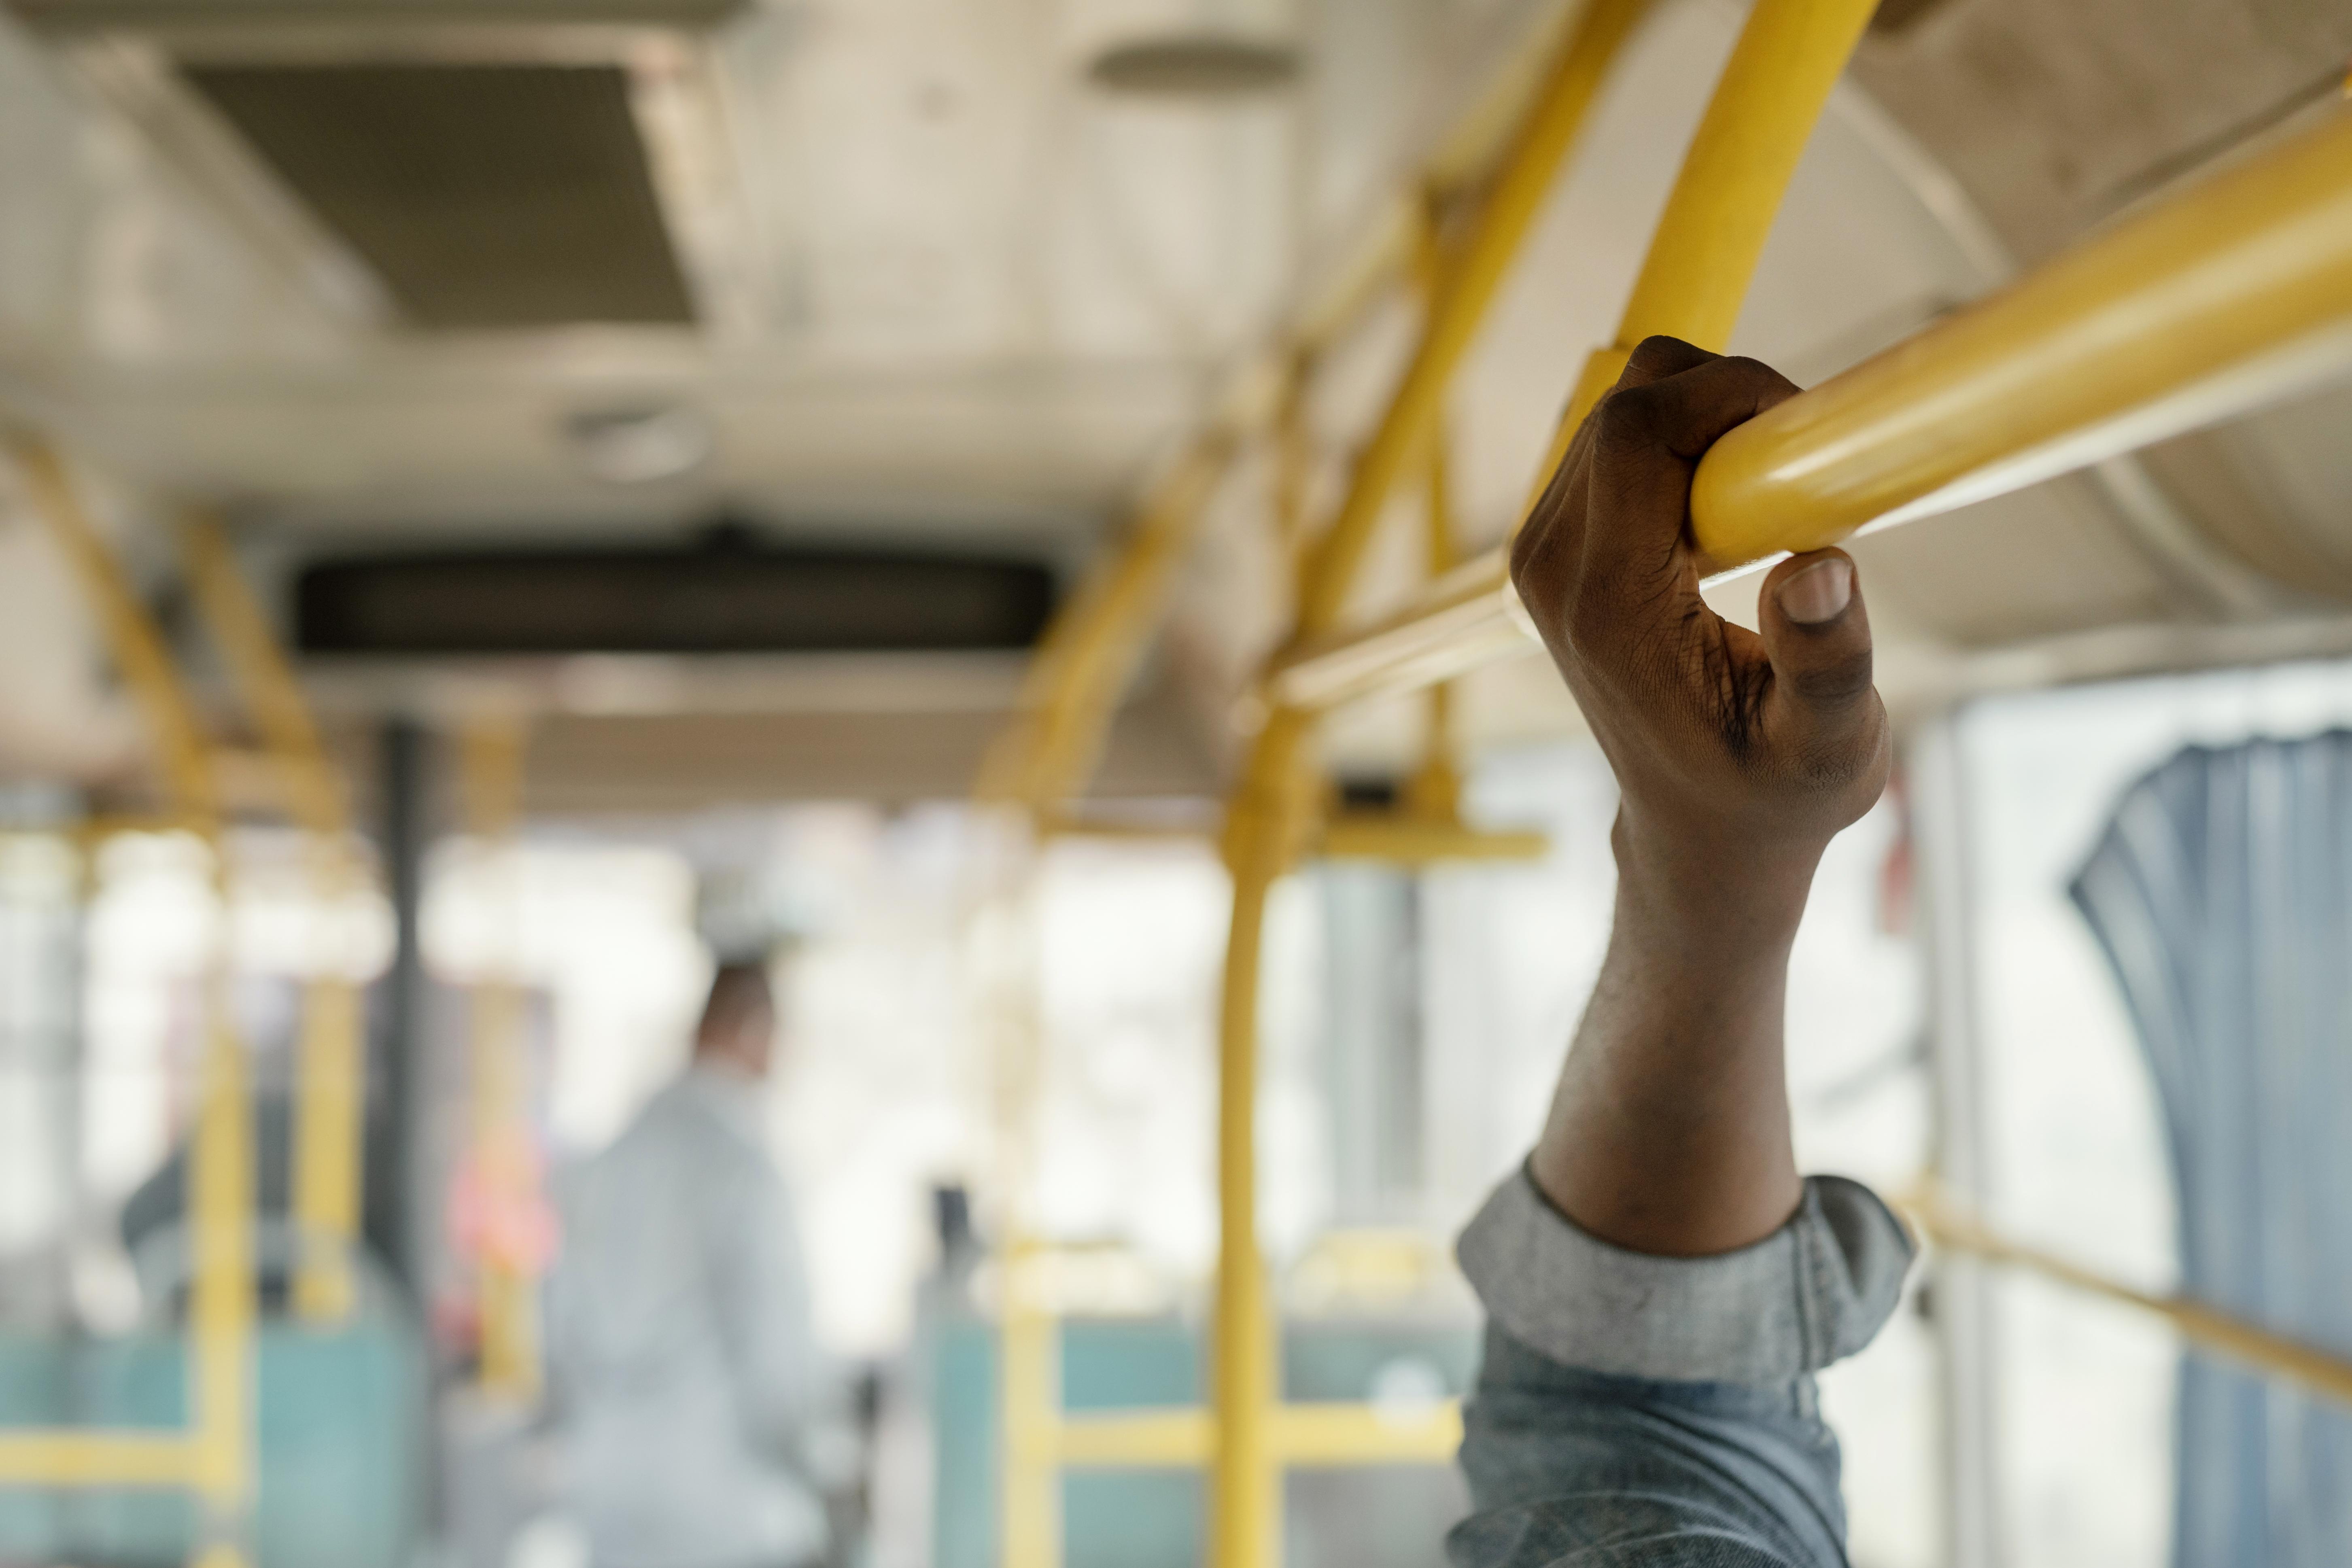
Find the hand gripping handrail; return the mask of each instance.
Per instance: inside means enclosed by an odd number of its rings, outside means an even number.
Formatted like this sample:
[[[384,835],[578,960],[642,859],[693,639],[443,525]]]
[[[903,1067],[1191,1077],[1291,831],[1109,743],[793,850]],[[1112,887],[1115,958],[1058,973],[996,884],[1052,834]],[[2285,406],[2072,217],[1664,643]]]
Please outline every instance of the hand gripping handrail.
[[[1718,568],[1731,568],[1987,500],[2287,395],[2352,362],[2352,109],[2171,199],[2120,220],[2009,286],[1726,435],[1699,464],[1691,502],[1695,540]],[[1273,663],[1267,679],[1276,703],[1317,710],[1445,678],[1527,645],[1511,628],[1519,614],[1500,551],[1478,559],[1382,620],[1301,645]]]

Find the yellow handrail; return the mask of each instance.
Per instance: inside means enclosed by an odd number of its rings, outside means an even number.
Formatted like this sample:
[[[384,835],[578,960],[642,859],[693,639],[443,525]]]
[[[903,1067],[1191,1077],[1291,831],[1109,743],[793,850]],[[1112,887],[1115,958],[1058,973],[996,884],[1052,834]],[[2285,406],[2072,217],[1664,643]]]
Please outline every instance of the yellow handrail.
[[[2216,388],[2210,380],[2320,332],[2352,329],[2352,110],[2339,110],[2325,124],[2091,239],[1990,298],[1727,435],[1699,467],[1691,504],[1699,545],[1726,567],[1780,551],[1820,548],[1872,521],[1906,521],[2000,493],[2242,408],[2262,382]],[[2352,343],[2334,344],[2339,363]]]
[[[1234,887],[1221,1014],[1219,1126],[1220,1244],[1213,1330],[1213,1398],[1217,1442],[1213,1475],[1210,1561],[1217,1568],[1258,1568],[1276,1560],[1279,1493],[1271,1429],[1278,1398],[1271,1315],[1256,1229],[1255,1148],[1260,948],[1266,901],[1275,880],[1294,862],[1312,816],[1302,785],[1313,721],[1304,710],[1276,705],[1260,731],[1229,807],[1225,848]],[[1664,228],[1708,242],[1707,266],[1654,245],[1626,319],[1643,331],[1727,332],[1782,190],[1875,0],[1758,0],[1680,173]],[[1297,628],[1307,637],[1328,631],[1340,616],[1383,501],[1402,470],[1549,182],[1515,167],[1469,237],[1425,322],[1424,336],[1372,443],[1359,461],[1349,496],[1300,584]],[[1555,169],[1614,48],[1630,29],[1633,12],[1596,0],[1554,79],[1555,91],[1575,112],[1554,117],[1560,102],[1549,103],[1519,146],[1530,160],[1547,156]],[[1604,349],[1586,369],[1589,383],[1613,361]]]
[[[361,1218],[363,1099],[362,1023],[359,990],[348,973],[319,973],[306,981],[298,1063],[291,1209],[300,1247],[293,1294],[297,1313],[308,1322],[328,1326],[344,1320],[355,1304],[352,1263]],[[183,552],[194,596],[285,785],[290,814],[308,835],[313,887],[321,896],[336,900],[352,891],[362,880],[348,842],[351,827],[345,791],[327,752],[299,682],[242,573],[217,521],[192,519],[182,530]]]
[[[2005,1237],[1931,1184],[1902,1198],[1901,1205],[1938,1246],[2032,1273],[2074,1289],[2148,1312],[2167,1321],[2184,1340],[2243,1364],[2340,1401],[2352,1403],[2352,1360],[2280,1334],[2191,1299],[2145,1292],[2058,1256]]]
[[[1524,148],[1529,115],[1554,87],[1543,78],[1514,68],[1488,88],[1440,142],[1352,255],[1292,312],[1286,327],[1232,374],[1202,431],[1149,488],[1120,545],[1058,613],[1025,672],[1013,719],[988,750],[974,792],[978,799],[1047,812],[1084,792],[1118,707],[1145,651],[1171,583],[1233,460],[1257,432],[1296,407],[1297,388],[1322,349],[1346,332],[1414,263],[1417,237],[1433,192],[1448,198],[1485,187],[1503,159]],[[1591,25],[1574,3],[1561,5],[1553,34]]]
[[[204,986],[205,1035],[194,1129],[190,1142],[190,1226],[194,1257],[187,1335],[190,1424],[178,1432],[17,1431],[0,1434],[0,1483],[64,1486],[138,1484],[184,1486],[201,1505],[196,1563],[203,1568],[239,1568],[247,1560],[253,1482],[254,1280],[251,1116],[245,1047],[234,1031],[226,988],[225,940]],[[200,834],[211,849],[217,893],[226,901],[226,868],[217,798],[200,721],[161,636],[82,505],[61,460],[47,445],[22,435],[8,442],[34,509],[68,560],[97,614],[109,647],[149,726],[171,814]]]
[[[1832,543],[1865,525],[1887,526],[1988,499],[2280,397],[2352,357],[2352,110],[2092,237],[1987,299],[1731,432],[1699,464],[1691,503],[1697,542],[1719,566]],[[1425,683],[1527,647],[1500,552],[1483,557],[1381,620],[1292,649],[1269,670],[1276,700],[1317,709]]]

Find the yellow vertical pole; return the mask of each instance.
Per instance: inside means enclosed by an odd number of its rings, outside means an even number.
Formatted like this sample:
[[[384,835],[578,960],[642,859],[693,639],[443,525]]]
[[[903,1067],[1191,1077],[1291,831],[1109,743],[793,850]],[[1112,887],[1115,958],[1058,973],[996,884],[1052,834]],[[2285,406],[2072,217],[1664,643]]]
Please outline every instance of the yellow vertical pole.
[[[201,1506],[197,1562],[204,1568],[240,1568],[247,1560],[253,1477],[254,1330],[256,1318],[252,1232],[252,1133],[244,1045],[235,1032],[226,984],[227,946],[223,931],[205,983],[205,1026],[197,1115],[191,1142],[190,1203],[194,1260],[188,1332],[190,1421],[188,1481]],[[196,826],[208,842],[225,929],[229,875],[219,827],[219,802],[199,721],[166,645],[87,513],[59,458],[47,444],[21,436],[9,443],[32,502],[90,599],[111,652],[154,741],[165,794],[173,811]]]
[[[1273,886],[1296,855],[1311,816],[1307,770],[1313,721],[1302,712],[1276,708],[1259,730],[1228,813],[1224,840],[1234,895],[1221,1004],[1219,1068],[1219,1271],[1212,1328],[1214,1440],[1211,1480],[1210,1561],[1213,1568],[1266,1568],[1279,1559],[1280,1472],[1271,1436],[1279,1394],[1276,1323],[1257,1230],[1255,1146],[1259,974],[1265,911]],[[1425,441],[1447,384],[1467,352],[1579,135],[1611,64],[1648,7],[1648,0],[1591,0],[1560,48],[1494,184],[1442,269],[1427,268],[1433,282],[1420,338],[1371,440],[1357,458],[1341,507],[1307,557],[1297,583],[1297,635],[1310,637],[1336,625],[1385,502]]]
[[[324,1326],[343,1321],[354,1304],[352,1254],[360,1226],[363,1118],[362,1047],[359,993],[348,974],[313,974],[305,984],[297,1072],[292,1214],[300,1249],[294,1283],[294,1307],[303,1321]],[[216,522],[208,518],[190,520],[181,537],[194,597],[284,782],[291,815],[308,836],[314,887],[324,897],[339,900],[355,889],[361,878],[350,848],[348,803],[299,684]]]
[[[529,1131],[524,995],[509,953],[499,955],[498,971],[475,984],[469,1000],[474,1159],[485,1227],[476,1285],[480,1331],[479,1384],[486,1393],[523,1404],[537,1398],[541,1374],[535,1271],[511,1250],[510,1228],[523,1208],[537,1199],[535,1159]],[[484,718],[467,724],[461,738],[461,771],[469,830],[495,852],[508,851],[494,868],[499,894],[509,903],[509,940],[520,919],[520,890],[510,839],[520,815],[527,732],[520,721]]]
[[[1404,474],[1454,372],[1469,351],[1500,286],[1546,201],[1613,58],[1648,7],[1648,0],[1591,0],[1554,65],[1549,82],[1486,200],[1460,242],[1427,311],[1421,337],[1378,427],[1357,461],[1346,499],[1317,547],[1302,584],[1298,632],[1304,637],[1328,631],[1338,621],[1365,549],[1390,496]]]
[[[1538,496],[1557,468],[1578,426],[1622,373],[1633,349],[1649,335],[1669,334],[1717,353],[1727,345],[1786,189],[1823,109],[1878,0],[1757,0],[1688,150],[1611,345],[1594,352],[1582,370],[1535,488]]]
[[[1007,1468],[1001,1490],[1001,1568],[1058,1568],[1062,1555],[1060,1461],[1061,1394],[1059,1321],[1053,1303],[1045,1297],[1040,1271],[1043,1248],[1024,1237],[1005,1247],[1000,1334],[1000,1390],[1003,1462]]]
[[[1293,860],[1309,816],[1308,720],[1297,712],[1281,710],[1267,720],[1229,812],[1224,849],[1233,882],[1233,908],[1221,1002],[1218,1113],[1218,1193],[1221,1229],[1213,1326],[1212,1406],[1214,1426],[1211,1489],[1210,1563],[1217,1568],[1257,1568],[1279,1561],[1280,1475],[1270,1431],[1280,1395],[1276,1325],[1258,1232],[1255,1162],[1259,978],[1265,909],[1273,886]]]
[[[199,1568],[236,1568],[245,1562],[253,1478],[254,1338],[256,1316],[251,1217],[253,1154],[245,1048],[229,1022],[226,973],[216,973],[207,979],[207,1025],[189,1192],[194,1254],[189,1321],[193,1352],[190,1379],[196,1428],[191,1478],[203,1507],[206,1540],[196,1559]]]
[[[1460,776],[1454,759],[1454,692],[1451,681],[1433,682],[1425,697],[1425,732],[1423,761],[1407,783],[1402,804],[1408,813],[1423,819],[1457,821],[1460,814]],[[1424,515],[1426,569],[1431,581],[1441,577],[1455,564],[1456,544],[1450,493],[1449,435],[1443,398],[1431,412],[1427,439]],[[1433,302],[1442,286],[1444,261],[1434,205],[1425,204],[1418,270],[1422,288]]]

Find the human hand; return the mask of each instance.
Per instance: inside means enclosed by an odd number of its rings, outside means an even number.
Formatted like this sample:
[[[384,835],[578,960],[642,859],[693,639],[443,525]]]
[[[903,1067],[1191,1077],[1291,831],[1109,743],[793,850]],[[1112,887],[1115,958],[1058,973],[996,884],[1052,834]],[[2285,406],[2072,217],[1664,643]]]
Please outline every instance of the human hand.
[[[1726,431],[1795,394],[1792,384],[1756,361],[1718,356],[1672,338],[1651,337],[1634,350],[1625,373],[1577,433],[1560,468],[1512,547],[1512,580],[1619,778],[1622,805],[1614,838],[1622,874],[1714,904],[1727,894],[1793,890],[1800,910],[1815,863],[1829,839],[1868,810],[1884,788],[1892,759],[1888,722],[1872,680],[1871,631],[1850,557],[1834,549],[1792,557],[1771,570],[1759,593],[1760,635],[1723,620],[1699,596],[1706,563],[1688,533],[1688,493],[1700,456]]]

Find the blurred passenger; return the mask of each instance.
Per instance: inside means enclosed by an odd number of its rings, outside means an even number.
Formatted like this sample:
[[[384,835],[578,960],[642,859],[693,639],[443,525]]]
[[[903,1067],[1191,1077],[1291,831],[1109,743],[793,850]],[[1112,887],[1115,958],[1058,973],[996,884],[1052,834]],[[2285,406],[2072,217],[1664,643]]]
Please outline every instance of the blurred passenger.
[[[804,1568],[825,1554],[824,1506],[808,1475],[804,1447],[815,1405],[819,1360],[811,1337],[806,1281],[787,1190],[765,1147],[762,1110],[777,1017],[764,971],[751,964],[725,964],[717,973],[697,1033],[692,1063],[620,1139],[565,1183],[563,1250],[549,1289],[551,1395],[570,1508],[587,1533],[593,1568]]]
[[[1653,337],[1590,419],[1513,547],[1513,579],[1618,777],[1622,800],[1612,839],[1619,873],[1612,942],[1536,1149],[1462,1236],[1459,1256],[1489,1312],[1486,1357],[1461,1449],[1476,1510],[1448,1540],[1458,1568],[1834,1568],[1846,1563],[1838,1444],[1819,1415],[1813,1373],[1867,1344],[1895,1306],[1913,1246],[1892,1213],[1866,1188],[1837,1178],[1800,1179],[1792,1149],[1781,1040],[1789,952],[1822,849],[1877,799],[1891,766],[1888,721],[1873,685],[1871,634],[1851,558],[1833,549],[1795,556],[1774,568],[1759,593],[1760,633],[1725,622],[1700,599],[1701,561],[1685,528],[1693,471],[1715,439],[1796,390],[1765,366]]]

